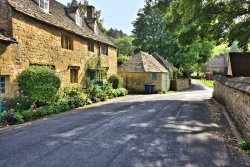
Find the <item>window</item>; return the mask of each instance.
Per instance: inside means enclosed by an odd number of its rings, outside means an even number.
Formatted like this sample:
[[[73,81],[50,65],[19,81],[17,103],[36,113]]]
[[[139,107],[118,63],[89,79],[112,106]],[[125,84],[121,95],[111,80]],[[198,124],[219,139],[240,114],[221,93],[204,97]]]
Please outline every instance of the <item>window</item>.
[[[78,26],[82,26],[82,20],[81,15],[80,17],[77,13],[76,15],[76,23]]]
[[[45,12],[49,13],[49,0],[39,0],[39,7],[45,11]]]
[[[108,46],[106,45],[101,45],[101,54],[104,55],[108,55]]]
[[[1,88],[0,86],[1,89],[0,90],[1,93],[5,93],[6,89],[6,77],[1,76],[0,79]]]
[[[76,68],[72,68],[71,70],[70,68],[70,83],[78,83],[78,70],[80,70]]]
[[[61,38],[61,42],[62,48],[66,49],[73,50],[73,42],[72,38],[67,35],[62,34]]]
[[[153,72],[155,73],[152,73],[152,80],[157,80],[157,73]]]
[[[90,41],[88,43],[88,51],[93,52],[94,52],[94,42]]]

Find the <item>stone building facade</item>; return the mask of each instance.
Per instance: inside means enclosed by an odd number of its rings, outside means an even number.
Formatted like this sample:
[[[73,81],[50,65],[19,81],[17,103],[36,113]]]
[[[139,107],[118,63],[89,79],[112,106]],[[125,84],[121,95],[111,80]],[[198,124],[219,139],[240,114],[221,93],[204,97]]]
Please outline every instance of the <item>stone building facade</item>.
[[[144,52],[140,52],[133,56],[133,58],[122,65],[118,68],[118,74],[123,78],[125,83],[125,87],[131,92],[136,93],[140,93],[144,92],[145,87],[144,86],[149,84],[151,85],[155,85],[155,90],[158,91],[165,91],[169,90],[170,86],[170,84],[169,69],[158,61],[154,56]]]
[[[47,14],[40,5],[40,1],[34,0],[0,0],[0,66],[1,82],[4,89],[2,92],[5,97],[14,97],[18,89],[17,78],[20,73],[32,65],[42,65],[49,66],[56,70],[62,81],[62,87],[75,86],[84,86],[88,77],[88,68],[96,69],[100,67],[100,61],[102,68],[107,70],[104,75],[108,76],[117,73],[117,53],[115,45],[94,25],[97,25],[92,6],[88,7],[88,13],[87,17],[79,16],[77,20],[72,17],[77,15],[80,11],[72,10],[54,0],[44,0],[50,4]]]

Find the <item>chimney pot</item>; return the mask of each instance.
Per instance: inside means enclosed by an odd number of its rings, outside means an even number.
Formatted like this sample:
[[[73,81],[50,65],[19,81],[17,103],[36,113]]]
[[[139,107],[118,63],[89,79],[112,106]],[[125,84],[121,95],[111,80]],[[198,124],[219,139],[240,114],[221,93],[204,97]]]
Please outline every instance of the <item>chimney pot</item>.
[[[93,6],[87,6],[87,18],[90,19],[95,18],[95,7]]]

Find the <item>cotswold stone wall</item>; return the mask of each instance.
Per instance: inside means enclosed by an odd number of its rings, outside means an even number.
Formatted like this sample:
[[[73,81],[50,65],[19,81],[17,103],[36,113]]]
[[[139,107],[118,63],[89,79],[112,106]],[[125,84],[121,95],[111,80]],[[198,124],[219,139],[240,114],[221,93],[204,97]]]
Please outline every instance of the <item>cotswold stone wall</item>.
[[[214,93],[214,98],[219,102],[224,105],[227,111],[238,128],[246,139],[250,140],[250,78],[232,78],[218,77],[220,78],[216,78],[215,82]]]
[[[177,91],[186,89],[190,87],[191,85],[191,81],[188,79],[174,79],[176,80],[171,80],[170,88],[171,90],[175,90]]]
[[[9,81],[8,86],[9,88],[4,95],[8,97],[14,96],[18,89],[17,78],[20,73],[31,65],[49,65],[53,66],[60,77],[62,81],[62,87],[84,85],[87,78],[87,70],[89,65],[96,66],[99,58],[98,55],[98,43],[95,41],[94,53],[88,51],[88,40],[52,26],[39,22],[18,12],[13,12],[12,24],[13,30],[13,37],[16,38],[18,43],[14,44],[4,45],[0,43],[1,54],[0,61],[0,66],[1,74],[7,76]],[[104,67],[109,67],[108,76],[117,73],[117,57],[116,48],[112,47],[109,47],[108,56],[101,55],[102,65]],[[73,40],[73,50],[63,49],[61,45],[61,33],[71,36]],[[70,71],[69,66],[75,66],[79,67],[78,78],[78,84],[70,84]]]
[[[152,80],[152,73],[148,72],[119,72],[118,70],[118,75],[120,75],[124,80],[125,87],[131,92],[134,93],[144,93],[144,85],[147,84],[154,84],[155,86],[155,90],[158,91],[164,90],[168,90],[169,88],[170,83],[168,83],[167,88],[166,87],[165,82],[164,73],[157,73],[157,80]],[[169,81],[169,77],[168,80]]]

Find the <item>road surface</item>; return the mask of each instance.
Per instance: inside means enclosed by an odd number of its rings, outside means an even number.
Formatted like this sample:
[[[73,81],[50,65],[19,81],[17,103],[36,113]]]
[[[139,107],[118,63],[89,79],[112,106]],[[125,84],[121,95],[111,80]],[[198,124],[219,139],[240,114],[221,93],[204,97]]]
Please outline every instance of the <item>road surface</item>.
[[[211,89],[204,88],[201,84],[197,83],[190,89],[179,93],[164,95],[133,95],[113,100],[93,106],[54,116],[22,125],[14,126],[0,130],[0,167],[7,167],[101,167],[196,167],[243,166],[239,160],[235,159],[229,158],[227,149],[222,138],[213,133],[221,128],[211,121],[211,112],[208,107],[212,93]]]

